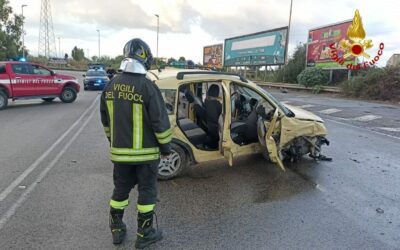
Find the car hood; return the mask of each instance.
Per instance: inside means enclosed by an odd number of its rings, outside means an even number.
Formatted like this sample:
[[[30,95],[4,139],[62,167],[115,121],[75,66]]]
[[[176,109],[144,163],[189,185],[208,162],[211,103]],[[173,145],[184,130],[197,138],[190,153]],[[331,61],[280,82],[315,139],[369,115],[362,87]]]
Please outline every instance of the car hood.
[[[90,80],[94,80],[99,79],[108,80],[108,77],[106,76],[88,76],[84,79]]]
[[[287,108],[291,110],[295,115],[295,118],[302,120],[310,120],[314,121],[323,122],[322,118],[308,111],[298,107],[290,105],[284,104]]]
[[[69,75],[66,75],[55,73],[54,77],[55,76],[57,78],[59,78],[65,80],[73,80],[77,81],[77,78]]]

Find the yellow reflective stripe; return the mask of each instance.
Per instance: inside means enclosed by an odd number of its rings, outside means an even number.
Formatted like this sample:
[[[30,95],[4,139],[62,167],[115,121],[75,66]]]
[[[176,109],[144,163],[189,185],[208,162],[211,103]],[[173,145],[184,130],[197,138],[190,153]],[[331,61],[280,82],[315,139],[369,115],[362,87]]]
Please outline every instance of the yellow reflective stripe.
[[[104,127],[104,131],[106,132],[110,132],[110,128],[108,127]]]
[[[114,109],[113,100],[107,100],[106,102],[110,120],[110,134],[106,136],[111,138],[111,146],[113,142],[113,135],[114,119],[114,113],[113,115]]]
[[[138,104],[134,103],[132,107],[133,117],[133,148],[135,149],[139,149],[142,147],[143,135],[143,119],[142,108],[142,104]]]
[[[126,155],[117,155],[111,154],[110,158],[112,161],[119,162],[141,162],[145,161],[158,160],[160,156],[159,155],[159,154],[138,155],[134,156]]]
[[[172,133],[172,129],[170,128],[168,129],[163,132],[159,133],[155,133],[155,134],[157,138],[158,139],[162,139],[166,137],[171,135]]]
[[[123,209],[128,206],[129,202],[129,200],[128,199],[123,201],[116,201],[111,199],[109,204],[112,208],[117,209]]]
[[[166,144],[170,142],[171,142],[172,138],[172,135],[171,135],[167,137],[162,139],[158,139],[158,142],[161,144]]]
[[[143,205],[137,204],[137,208],[140,214],[141,213],[146,213],[154,210],[155,204],[145,205]]]
[[[113,154],[128,155],[141,155],[150,154],[159,153],[159,149],[158,147],[148,148],[138,149],[120,148],[116,148],[112,147],[110,152]]]

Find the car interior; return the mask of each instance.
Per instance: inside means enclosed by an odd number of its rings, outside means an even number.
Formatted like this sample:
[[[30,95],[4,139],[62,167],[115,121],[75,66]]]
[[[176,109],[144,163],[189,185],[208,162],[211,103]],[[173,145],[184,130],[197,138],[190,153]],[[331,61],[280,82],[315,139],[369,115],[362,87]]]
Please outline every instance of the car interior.
[[[219,88],[217,100],[222,104],[224,103],[222,88],[220,82],[198,82],[194,83],[190,83],[180,86],[178,98],[178,110],[177,123],[187,138],[196,148],[204,150],[218,150],[218,147],[207,145],[210,137],[219,140],[219,136],[215,136],[215,131],[209,131],[205,117],[210,111],[206,109],[205,103],[211,86],[215,84]],[[241,146],[259,142],[259,137],[258,135],[260,123],[265,131],[264,124],[259,122],[271,120],[273,114],[275,110],[272,105],[267,102],[262,96],[253,90],[240,84],[232,83],[230,86],[231,118],[231,124],[230,128],[232,141]],[[217,130],[221,129],[222,118],[224,110],[219,116],[219,125]]]
[[[210,112],[208,109],[214,109],[214,107],[205,104],[211,88],[218,89],[218,91],[214,93],[219,95],[212,98],[215,100],[214,104],[219,106],[222,111],[223,95],[221,82],[198,82],[182,85],[179,89],[178,112],[177,123],[185,135],[193,145],[199,149],[212,151],[214,150],[218,150],[218,146],[207,143],[211,138],[218,141],[219,137],[214,135],[219,133],[219,131],[209,131],[210,126],[207,126],[206,118]],[[214,129],[218,130],[218,126]],[[210,86],[215,85],[214,88]]]

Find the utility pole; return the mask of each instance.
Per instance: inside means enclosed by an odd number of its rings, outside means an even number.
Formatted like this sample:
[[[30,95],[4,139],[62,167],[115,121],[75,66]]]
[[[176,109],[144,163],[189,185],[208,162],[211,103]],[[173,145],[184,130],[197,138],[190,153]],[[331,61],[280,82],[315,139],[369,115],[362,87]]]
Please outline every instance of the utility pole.
[[[101,30],[97,29],[98,35],[98,61],[100,58],[100,31]]]
[[[159,15],[157,14],[154,15],[157,17],[157,45],[156,49],[157,47],[156,54],[157,59],[158,57],[158,51],[159,37]]]
[[[25,58],[25,54],[24,39],[25,32],[24,29],[24,12],[23,14],[24,7],[28,7],[26,6],[28,5],[25,4],[21,5],[22,15],[23,20],[22,23],[22,46],[23,58]]]
[[[291,0],[290,8],[289,21],[287,34],[287,38],[286,38],[288,42],[287,43],[285,49],[285,64],[289,63],[288,62],[288,54],[289,38],[291,24],[292,10],[293,0]]]

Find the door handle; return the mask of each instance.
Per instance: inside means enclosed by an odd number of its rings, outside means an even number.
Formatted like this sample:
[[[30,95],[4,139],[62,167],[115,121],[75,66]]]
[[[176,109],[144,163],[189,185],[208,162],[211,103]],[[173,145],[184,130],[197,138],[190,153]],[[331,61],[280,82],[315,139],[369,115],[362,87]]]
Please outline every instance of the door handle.
[[[21,77],[15,77],[15,79],[21,79]]]

